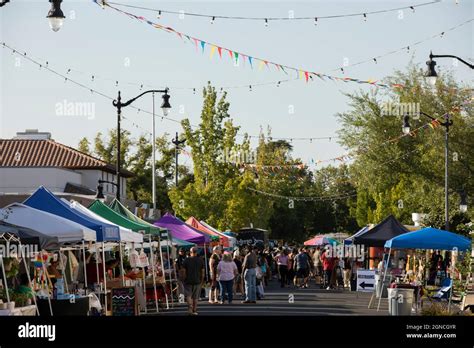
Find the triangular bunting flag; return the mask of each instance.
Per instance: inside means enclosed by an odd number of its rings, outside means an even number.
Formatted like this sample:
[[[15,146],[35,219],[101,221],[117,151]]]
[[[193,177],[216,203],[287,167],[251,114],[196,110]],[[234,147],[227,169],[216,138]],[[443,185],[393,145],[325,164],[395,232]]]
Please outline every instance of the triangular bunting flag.
[[[221,47],[217,47],[219,56],[220,56],[221,59],[222,57],[222,48]]]
[[[205,44],[207,44],[203,41],[201,41],[202,54],[203,53],[204,53]]]
[[[250,56],[248,56],[249,63],[252,69],[253,69],[252,61],[252,57]]]
[[[216,46],[212,45],[211,48],[210,55],[211,60],[215,52],[216,48]]]

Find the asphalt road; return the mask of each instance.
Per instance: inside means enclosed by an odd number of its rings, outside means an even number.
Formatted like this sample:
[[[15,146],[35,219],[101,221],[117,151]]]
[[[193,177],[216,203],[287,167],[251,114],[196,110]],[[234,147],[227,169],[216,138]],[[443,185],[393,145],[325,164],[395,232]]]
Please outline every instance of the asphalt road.
[[[352,292],[348,290],[330,290],[320,289],[313,281],[308,289],[281,288],[275,279],[265,289],[265,299],[256,302],[258,304],[242,304],[239,293],[231,305],[227,304],[209,304],[207,300],[200,301],[198,305],[198,313],[203,316],[210,315],[227,316],[252,315],[261,316],[300,316],[304,315],[313,316],[325,316],[334,315],[338,316],[373,315],[388,315],[388,307],[387,300],[383,298],[379,312],[376,308],[378,301],[374,301],[371,309],[367,309],[371,295],[370,293]],[[187,306],[183,304],[176,304],[168,310],[163,310],[157,315],[187,315]]]

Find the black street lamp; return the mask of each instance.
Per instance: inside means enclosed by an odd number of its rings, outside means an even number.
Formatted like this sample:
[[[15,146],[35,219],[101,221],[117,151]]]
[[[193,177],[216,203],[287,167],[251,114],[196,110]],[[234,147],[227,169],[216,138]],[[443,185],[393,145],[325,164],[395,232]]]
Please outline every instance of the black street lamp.
[[[105,183],[111,184],[117,187],[118,188],[118,187],[117,183],[105,180],[103,180],[99,179],[98,181],[96,198],[101,200],[105,199],[105,197],[103,193],[103,188],[102,184]],[[117,194],[119,194],[119,192],[117,188]]]
[[[48,18],[51,29],[55,32],[57,32],[62,26],[65,18],[64,14],[61,9],[61,4],[62,0],[48,0],[51,4],[51,8],[46,18]]]
[[[178,185],[178,158],[180,147],[180,145],[184,144],[186,140],[186,139],[179,140],[178,136],[178,132],[176,132],[176,135],[174,140],[172,140],[172,142],[175,146],[175,180],[176,188]]]
[[[434,55],[433,56],[432,51],[429,56],[429,60],[426,62],[427,66],[427,70],[425,74],[425,78],[427,78],[429,84],[433,85],[433,87],[436,83],[437,77],[437,73],[435,69],[436,63],[433,59],[434,58],[453,58],[458,60],[466,65],[472,69],[474,69],[474,64],[471,64],[464,60],[459,57],[452,55]]]
[[[449,173],[448,169],[449,165],[449,127],[453,125],[453,121],[450,118],[449,112],[444,115],[445,121],[440,123],[445,129],[445,230],[449,231],[449,195],[448,191],[449,177]],[[402,129],[404,134],[410,133],[409,116],[405,114]],[[419,113],[433,121],[438,120],[432,116],[421,111]]]
[[[121,91],[118,92],[118,98],[113,101],[113,105],[117,108],[117,160],[116,158],[117,193],[116,197],[119,202],[120,200],[120,191],[121,187],[120,180],[121,158],[121,127],[120,129],[121,121],[121,111],[122,107],[126,107],[144,95],[150,93],[162,93],[163,102],[161,106],[164,116],[167,116],[171,107],[170,102],[169,104],[170,95],[168,95],[168,88],[162,90],[148,90],[133,98],[124,103],[121,102]],[[153,139],[153,143],[156,141]]]

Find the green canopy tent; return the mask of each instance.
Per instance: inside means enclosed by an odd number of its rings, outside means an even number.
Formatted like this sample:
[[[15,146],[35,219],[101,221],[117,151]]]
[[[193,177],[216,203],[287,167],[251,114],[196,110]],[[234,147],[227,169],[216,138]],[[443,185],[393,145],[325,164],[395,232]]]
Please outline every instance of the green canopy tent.
[[[167,240],[177,244],[178,246],[187,247],[189,246],[189,242],[174,238],[173,238],[168,229],[165,229],[155,225],[151,224],[135,215],[126,207],[122,203],[116,199],[114,199],[109,206],[110,209],[128,219],[140,224],[159,230],[158,235],[160,239]],[[168,257],[171,255],[169,247],[169,243],[166,246]],[[162,248],[160,248],[161,265],[163,265]],[[167,306],[168,308],[168,296],[165,292]],[[172,303],[173,305],[173,296],[171,296]],[[176,278],[176,270],[174,269],[175,276]],[[170,273],[170,282],[172,281]],[[173,269],[174,267],[174,262],[173,264]]]
[[[142,232],[146,234],[150,234],[155,235],[165,230],[156,226],[150,224],[143,221],[143,223],[129,218],[129,217],[119,213],[109,207],[100,201],[96,199],[88,208],[88,209],[106,219],[116,224],[121,226],[132,230],[136,232]]]
[[[96,200],[89,206],[89,210],[116,224],[130,229],[136,232],[140,232],[148,235],[150,244],[152,240],[152,236],[160,239],[162,235],[167,233],[168,231],[157,226],[148,223],[142,220],[141,221],[127,210],[130,214],[125,215],[120,212],[117,212],[106,205],[99,200]],[[154,282],[154,287],[156,310],[158,313],[158,301],[155,280]],[[153,276],[154,276],[153,250],[150,248],[150,254],[152,258]],[[160,247],[160,254],[161,264],[163,264],[162,251]],[[166,300],[168,302],[167,297]]]

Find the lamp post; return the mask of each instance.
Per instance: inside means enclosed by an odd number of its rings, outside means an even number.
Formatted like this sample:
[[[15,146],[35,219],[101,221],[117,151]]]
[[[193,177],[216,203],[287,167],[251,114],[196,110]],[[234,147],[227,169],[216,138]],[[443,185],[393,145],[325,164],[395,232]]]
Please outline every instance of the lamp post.
[[[178,163],[179,147],[180,145],[185,143],[186,139],[180,140],[178,138],[178,132],[176,132],[176,135],[174,140],[172,140],[172,142],[175,146],[175,182],[176,188],[178,185]]]
[[[120,127],[121,121],[121,111],[122,107],[126,107],[144,95],[150,93],[163,93],[162,97],[163,101],[161,106],[164,116],[167,116],[171,107],[170,102],[169,104],[170,95],[168,95],[168,88],[162,90],[148,90],[133,98],[124,103],[121,102],[121,93],[119,90],[117,99],[111,103],[117,108],[117,157],[116,161],[117,191],[117,200],[120,201],[120,193],[121,185],[120,180],[121,158],[121,131]],[[154,122],[154,111],[153,113],[153,139],[152,143],[153,151],[153,161],[152,165],[153,171],[155,166],[154,155],[155,151]],[[154,179],[156,174],[153,172],[152,174]],[[155,201],[155,197],[153,197],[154,203]]]
[[[111,184],[117,187],[118,187],[117,183],[105,180],[103,180],[99,179],[98,182],[97,190],[96,199],[102,200],[106,198],[105,197],[103,193],[103,188],[102,184],[105,183]],[[120,194],[119,193],[118,189],[116,194]]]
[[[445,121],[440,123],[445,129],[445,230],[449,231],[449,195],[448,191],[449,177],[449,173],[448,169],[449,165],[449,128],[453,125],[453,121],[450,118],[449,112],[444,115]],[[410,133],[409,115],[405,115],[403,120],[403,124],[402,129],[403,133],[406,134]],[[421,111],[419,113],[433,121],[437,119]]]
[[[460,204],[459,206],[460,212],[465,213],[466,213],[468,208],[467,201],[467,195],[465,190],[461,190],[460,193]]]
[[[435,69],[436,63],[433,59],[434,58],[451,58],[456,59],[472,69],[474,69],[474,64],[471,64],[459,57],[452,55],[434,55],[433,56],[432,51],[429,56],[429,60],[426,62],[427,66],[427,70],[425,74],[425,76],[430,84],[434,86],[436,83],[437,77],[437,73]]]

